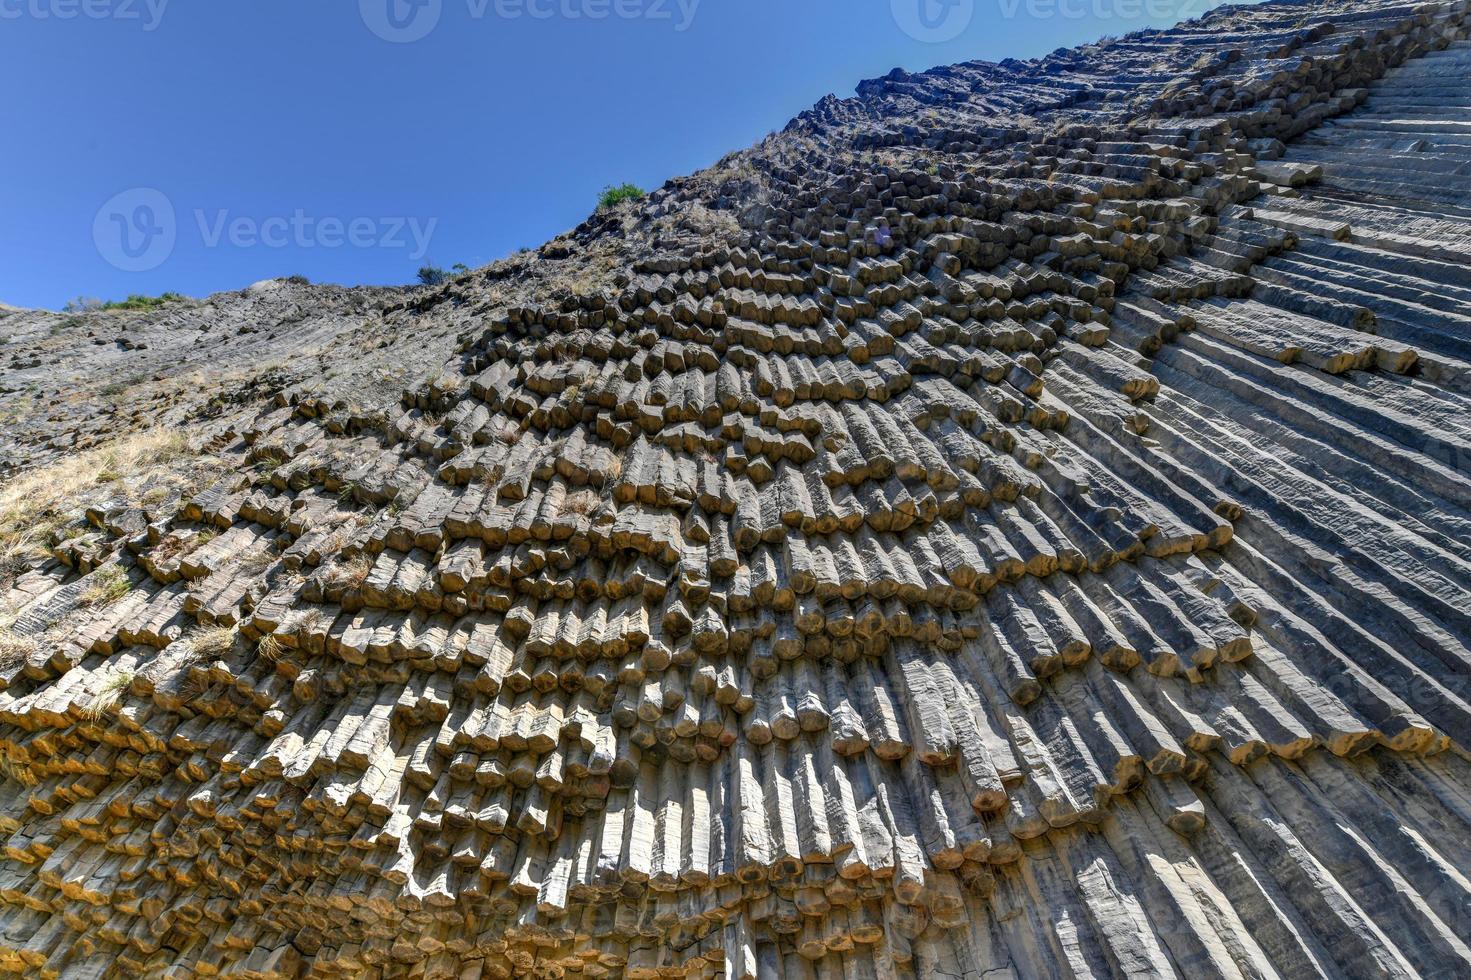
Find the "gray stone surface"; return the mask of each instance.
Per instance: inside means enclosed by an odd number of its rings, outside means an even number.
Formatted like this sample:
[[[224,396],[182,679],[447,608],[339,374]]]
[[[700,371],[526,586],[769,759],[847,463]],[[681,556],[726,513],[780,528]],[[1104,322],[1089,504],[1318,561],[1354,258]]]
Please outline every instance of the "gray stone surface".
[[[61,487],[80,459],[119,467],[34,511],[21,557],[7,560],[0,698],[0,970],[27,976],[1456,977],[1471,972],[1471,374],[1471,251],[1468,4],[1268,3],[1025,62],[974,63],[864,82],[855,100],[828,99],[759,146],[587,223],[543,249],[428,290],[346,290],[284,283],[124,318],[102,313],[53,333],[56,314],[6,312],[7,408],[31,385],[34,403],[0,425],[16,456],[10,485]],[[91,388],[130,369],[172,392],[146,412],[187,438],[158,462],[120,449],[146,419],[136,395],[111,412]],[[244,371],[234,395],[211,405],[188,360],[208,379]]]

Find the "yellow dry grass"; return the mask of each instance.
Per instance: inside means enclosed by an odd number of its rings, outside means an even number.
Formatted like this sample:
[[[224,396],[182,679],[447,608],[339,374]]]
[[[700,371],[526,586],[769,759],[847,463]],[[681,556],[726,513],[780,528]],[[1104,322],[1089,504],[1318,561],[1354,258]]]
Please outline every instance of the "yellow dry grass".
[[[7,624],[6,626],[0,626],[0,669],[7,669],[18,665],[28,657],[38,646],[36,639],[30,636],[22,636],[14,632]]]
[[[564,513],[583,515],[588,515],[598,507],[599,497],[593,490],[583,489],[568,495],[562,507]]]
[[[212,626],[196,631],[191,637],[194,651],[199,658],[218,659],[229,653],[233,646],[236,632],[232,627]]]
[[[110,565],[99,569],[92,573],[87,585],[78,598],[78,603],[83,606],[105,606],[117,601],[127,593],[131,586],[127,573],[120,566]]]
[[[259,655],[269,662],[274,663],[278,662],[284,654],[284,649],[279,639],[273,634],[268,634],[261,637],[257,643],[257,651]]]
[[[359,554],[337,565],[329,572],[331,584],[347,589],[354,589],[361,588],[373,568],[373,561],[366,554]]]
[[[95,722],[100,720],[120,702],[122,694],[133,682],[134,674],[129,670],[112,675],[98,691],[84,713],[87,720]]]
[[[163,467],[188,451],[182,434],[161,429],[145,430],[24,473],[0,487],[0,581],[47,554],[48,536],[69,518],[85,494],[104,483],[118,483],[116,490],[127,490],[122,481]]]

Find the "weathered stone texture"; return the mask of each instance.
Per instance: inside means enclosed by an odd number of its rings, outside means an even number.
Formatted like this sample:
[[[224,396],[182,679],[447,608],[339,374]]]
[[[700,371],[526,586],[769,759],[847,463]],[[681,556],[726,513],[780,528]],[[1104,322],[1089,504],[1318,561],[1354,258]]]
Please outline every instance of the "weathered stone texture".
[[[0,967],[25,976],[741,977],[1468,976],[1471,952],[1471,51],[1464,3],[1268,3],[1023,63],[971,64],[866,82],[854,101],[826,100],[772,139],[638,205],[645,216],[738,211],[728,241],[649,252],[603,288],[500,311],[476,305],[465,283],[403,302],[390,316],[454,316],[464,339],[452,365],[389,412],[356,414],[290,391],[214,443],[235,464],[227,477],[168,511],[91,511],[93,533],[17,580],[9,598],[30,651],[1,670]],[[80,590],[118,566],[131,585],[114,603],[78,604]]]

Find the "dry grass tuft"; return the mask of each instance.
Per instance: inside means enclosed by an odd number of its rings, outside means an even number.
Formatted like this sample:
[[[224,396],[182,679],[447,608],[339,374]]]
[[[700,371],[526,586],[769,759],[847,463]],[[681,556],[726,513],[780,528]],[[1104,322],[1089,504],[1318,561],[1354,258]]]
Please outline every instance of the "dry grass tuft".
[[[187,704],[204,695],[209,691],[211,684],[208,672],[195,665],[191,665],[185,668],[185,675],[178,689],[178,698],[181,703]]]
[[[271,567],[277,561],[277,554],[268,547],[261,550],[253,552],[241,559],[240,568],[244,571],[251,574],[257,574]]]
[[[310,606],[299,611],[293,618],[293,625],[295,633],[300,636],[324,632],[332,623],[323,609],[319,606]]]
[[[352,558],[340,563],[333,567],[329,579],[332,585],[348,589],[357,589],[361,587],[370,573],[373,566],[372,560],[365,554],[360,554]]]
[[[8,625],[0,628],[0,670],[8,670],[17,666],[28,658],[36,650],[38,643],[35,637],[16,634]]]
[[[194,651],[200,659],[218,659],[229,653],[233,647],[236,632],[233,628],[220,626],[205,627],[194,633],[191,639]]]
[[[110,677],[98,691],[84,713],[87,720],[94,722],[99,721],[120,702],[122,694],[134,681],[134,672],[124,671]]]
[[[452,393],[457,391],[462,379],[459,375],[446,372],[441,372],[431,379],[429,386],[431,393],[436,396]]]
[[[735,239],[741,236],[742,230],[738,221],[730,212],[713,210],[702,204],[696,203],[680,214],[678,220],[678,229],[696,234],[702,237],[716,237],[728,239]]]
[[[276,663],[280,661],[284,654],[284,649],[279,639],[273,634],[268,634],[261,637],[257,643],[257,653],[269,662]]]
[[[87,587],[78,598],[78,604],[89,607],[108,605],[122,598],[132,588],[127,574],[121,566],[113,564],[98,569],[89,577]]]
[[[572,514],[585,515],[590,514],[597,507],[599,500],[598,496],[593,490],[583,489],[568,495],[563,505],[563,512]]]

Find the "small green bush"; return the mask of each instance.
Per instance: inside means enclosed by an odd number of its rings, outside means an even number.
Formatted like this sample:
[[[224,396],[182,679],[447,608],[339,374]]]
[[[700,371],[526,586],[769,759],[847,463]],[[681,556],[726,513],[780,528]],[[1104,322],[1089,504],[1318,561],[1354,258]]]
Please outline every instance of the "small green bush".
[[[436,266],[426,264],[419,269],[417,275],[418,279],[421,284],[433,286],[443,283],[450,276],[445,270]]]
[[[141,294],[132,294],[122,301],[110,301],[103,303],[97,308],[103,310],[136,310],[157,308],[168,303],[181,301],[187,298],[178,292],[165,292],[159,296],[152,297]]]
[[[633,183],[625,183],[618,186],[609,186],[604,189],[599,199],[598,207],[600,210],[612,208],[625,201],[640,200],[645,196],[645,191]]]

